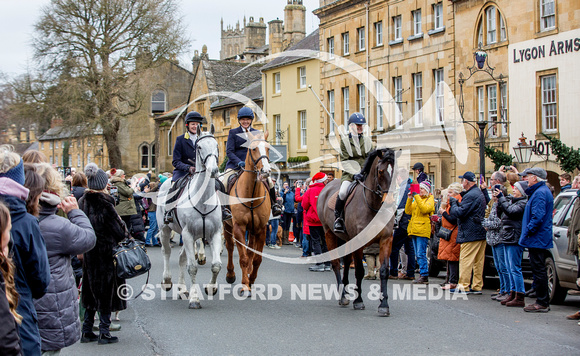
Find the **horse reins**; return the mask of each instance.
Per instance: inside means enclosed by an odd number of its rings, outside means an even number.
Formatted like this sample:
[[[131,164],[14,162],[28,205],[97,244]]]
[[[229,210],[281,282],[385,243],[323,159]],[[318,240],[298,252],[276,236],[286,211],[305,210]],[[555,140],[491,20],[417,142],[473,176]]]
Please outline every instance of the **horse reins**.
[[[378,173],[379,169],[377,166],[377,170],[376,181],[377,188],[378,189],[374,190],[368,187],[364,184],[364,181],[357,181],[357,183],[361,185],[364,189],[368,190],[378,196],[382,198],[384,194],[388,193],[388,189],[386,190],[382,190],[378,182],[379,172]],[[363,189],[363,196],[365,203],[369,209],[377,213],[380,211],[371,207],[367,200],[366,196]]]

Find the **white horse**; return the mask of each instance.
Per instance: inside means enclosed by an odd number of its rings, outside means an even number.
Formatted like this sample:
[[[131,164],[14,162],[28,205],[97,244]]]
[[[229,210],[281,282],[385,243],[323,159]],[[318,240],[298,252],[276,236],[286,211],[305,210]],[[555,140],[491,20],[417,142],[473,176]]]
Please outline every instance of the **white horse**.
[[[172,230],[182,235],[183,243],[179,258],[180,272],[178,282],[180,286],[185,286],[185,263],[187,260],[187,270],[191,278],[192,285],[189,294],[189,309],[201,309],[196,282],[196,276],[198,268],[198,261],[195,255],[195,249],[199,246],[203,255],[203,237],[210,243],[212,255],[212,277],[210,282],[205,288],[206,294],[216,295],[217,289],[217,276],[221,269],[221,263],[220,254],[222,246],[222,217],[220,201],[215,189],[215,180],[219,174],[218,165],[219,152],[217,141],[213,135],[214,129],[213,124],[209,133],[203,131],[197,140],[196,159],[196,172],[190,179],[180,198],[176,201],[175,220],[169,224],[164,224],[164,217],[166,209],[165,203],[167,194],[171,185],[171,181],[166,181],[159,190],[157,211],[156,216],[159,223],[160,237],[164,259],[163,286],[165,290],[170,290],[173,286],[169,263],[171,252],[170,239]],[[200,256],[200,260],[204,261],[200,264],[205,264],[205,256]],[[182,294],[187,295],[186,291]]]

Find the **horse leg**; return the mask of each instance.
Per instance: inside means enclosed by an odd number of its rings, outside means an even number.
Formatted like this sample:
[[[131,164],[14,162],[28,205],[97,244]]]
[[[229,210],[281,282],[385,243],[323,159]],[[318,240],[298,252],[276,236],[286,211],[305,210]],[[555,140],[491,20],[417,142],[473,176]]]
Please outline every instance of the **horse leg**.
[[[249,296],[251,295],[251,289],[249,285],[249,276],[248,272],[249,268],[249,263],[246,246],[245,239],[245,232],[246,234],[245,226],[243,227],[237,224],[234,224],[234,230],[233,228],[234,237],[237,242],[237,248],[239,256],[239,261],[240,267],[242,271],[242,289],[239,294]]]
[[[252,268],[251,273],[249,279],[250,285],[253,285],[257,277],[258,270],[262,261],[262,257],[261,252],[263,251],[264,245],[268,231],[267,227],[264,227],[263,230],[255,235],[254,238],[253,248],[261,253],[253,253],[253,259],[251,260],[252,264]]]
[[[393,238],[391,234],[391,236],[381,238],[380,243],[380,252],[379,256],[380,266],[379,272],[381,293],[380,298],[381,302],[378,309],[378,316],[390,316],[390,314],[388,302],[387,285],[389,274],[389,259],[392,249],[392,242]]]
[[[191,286],[189,296],[189,309],[200,309],[201,307],[197,293],[196,276],[198,268],[197,261],[195,258],[194,249],[194,245],[195,243],[193,235],[185,227],[182,232],[183,243],[183,247],[187,258],[187,269],[191,279]]]
[[[217,282],[217,277],[222,267],[221,258],[220,259],[222,244],[221,231],[219,230],[214,233],[214,234],[210,242],[212,255],[212,265],[211,269],[212,273],[212,277],[209,284],[205,288],[205,293],[208,295],[215,295],[218,291],[216,280]]]
[[[356,310],[364,310],[365,308],[362,297],[362,282],[364,275],[364,268],[362,258],[363,260],[363,249],[361,248],[353,253],[354,260],[355,264],[355,273],[357,293],[357,297],[353,302],[353,308]]]
[[[197,261],[199,265],[205,265],[206,262],[205,245],[202,238],[201,238],[197,240],[196,240],[194,245],[195,249],[195,256]]]
[[[233,230],[232,225],[228,224],[229,223],[224,223],[224,238],[228,255],[227,269],[226,278],[226,282],[232,284],[234,283],[236,279],[233,262],[233,249],[234,251]]]
[[[171,280],[172,278],[171,274],[169,261],[170,261],[171,250],[170,241],[171,234],[171,230],[168,225],[164,225],[160,231],[160,238],[162,246],[161,250],[164,258],[164,264],[163,277],[162,288],[166,291],[171,290],[173,284]]]
[[[345,306],[349,304],[349,300],[345,296],[345,292],[343,282],[340,273],[340,260],[337,258],[333,258],[331,261],[332,266],[335,276],[339,292],[341,292],[341,297],[339,301],[339,306]],[[328,250],[333,254],[333,252],[338,246],[338,238],[330,229],[325,232],[325,237]]]
[[[185,276],[186,269],[187,263],[187,255],[184,247],[183,246],[180,250],[179,257],[179,267],[178,288],[179,288],[184,291],[183,292],[179,294],[182,299],[188,299],[189,297],[189,292],[186,287]]]

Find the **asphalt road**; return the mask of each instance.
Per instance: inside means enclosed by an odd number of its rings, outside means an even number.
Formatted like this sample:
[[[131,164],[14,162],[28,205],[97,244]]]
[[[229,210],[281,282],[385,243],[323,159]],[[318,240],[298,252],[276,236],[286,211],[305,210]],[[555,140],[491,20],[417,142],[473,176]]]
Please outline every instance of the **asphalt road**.
[[[284,264],[264,259],[256,283],[263,284],[266,289],[264,296],[268,296],[268,285],[272,292],[270,300],[240,300],[226,289],[225,275],[226,251],[222,256],[223,267],[217,282],[223,284],[221,301],[218,294],[214,300],[201,300],[202,309],[194,310],[188,309],[188,301],[173,297],[172,292],[164,293],[158,288],[149,289],[145,296],[129,303],[129,308],[120,314],[122,329],[114,333],[120,340],[118,344],[104,345],[78,343],[63,350],[62,355],[289,355],[303,354],[334,355],[394,354],[433,355],[477,354],[528,355],[580,355],[580,325],[564,318],[580,309],[580,297],[568,296],[564,305],[553,305],[549,313],[526,313],[520,308],[507,308],[490,299],[493,289],[484,289],[483,295],[453,300],[450,294],[444,295],[435,287],[442,279],[431,278],[431,296],[428,289],[412,289],[411,281],[389,281],[389,300],[391,316],[386,318],[377,316],[378,301],[372,300],[378,281],[363,281],[365,310],[355,311],[351,305],[339,308],[337,300],[324,298],[325,288],[333,291],[334,275],[330,272],[309,272],[307,266]],[[152,264],[150,284],[161,283],[162,259],[160,248],[149,248]],[[266,249],[268,253],[289,257],[299,257],[299,250],[292,246],[286,246],[279,250]],[[210,282],[210,260],[199,270],[197,283]],[[174,247],[172,258],[172,271],[174,284],[178,277],[177,256],[180,247]],[[136,291],[146,281],[143,276],[129,281]],[[240,282],[236,256],[236,274]],[[354,279],[354,270],[351,270],[351,283]],[[185,277],[189,286],[189,276]]]

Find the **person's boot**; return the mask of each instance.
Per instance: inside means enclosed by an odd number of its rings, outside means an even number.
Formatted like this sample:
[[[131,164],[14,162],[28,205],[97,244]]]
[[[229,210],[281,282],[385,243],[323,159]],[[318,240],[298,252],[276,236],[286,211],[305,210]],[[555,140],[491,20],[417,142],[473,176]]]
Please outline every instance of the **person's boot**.
[[[270,188],[269,193],[271,202],[272,216],[275,217],[280,216],[282,212],[282,206],[276,202],[276,195],[275,188]]]
[[[335,221],[333,229],[334,229],[334,232],[339,233],[345,233],[345,224],[342,215],[344,209],[345,203],[346,202],[338,197],[337,198],[335,208]]]
[[[516,292],[515,294],[515,298],[505,304],[508,307],[524,307],[525,305],[525,294],[520,292]]]
[[[221,207],[222,217],[222,221],[226,221],[231,219],[232,217],[231,211],[229,207],[229,205],[222,204]],[[226,189],[224,185],[219,179],[215,179],[215,186],[216,192],[218,191],[223,193],[225,195],[227,194]]]
[[[99,337],[94,333],[93,332],[89,332],[87,333],[82,333],[81,340],[80,342],[83,343],[87,343],[91,342],[98,341]]]
[[[506,305],[509,301],[510,302],[516,298],[516,292],[514,291],[510,291],[510,293],[508,297],[504,298],[501,300],[500,301],[502,305]]]
[[[106,344],[117,343],[118,341],[118,337],[115,337],[113,336],[109,333],[105,334],[100,334],[98,340],[98,344]]]
[[[290,245],[291,243],[289,241],[289,230],[283,230],[282,243],[284,245]]]

